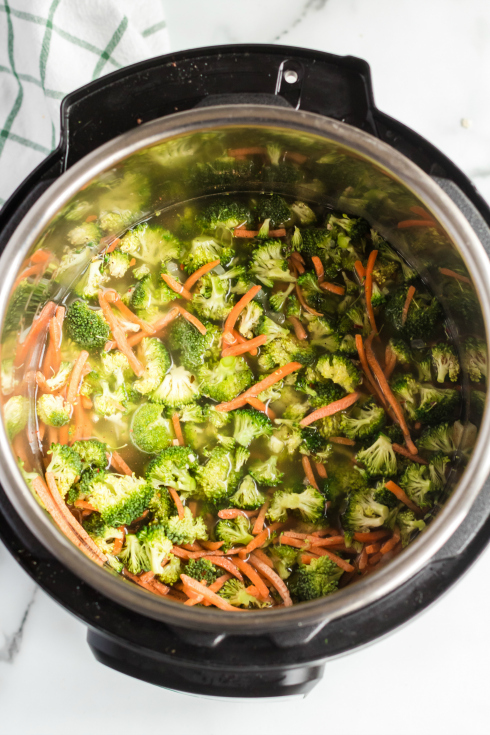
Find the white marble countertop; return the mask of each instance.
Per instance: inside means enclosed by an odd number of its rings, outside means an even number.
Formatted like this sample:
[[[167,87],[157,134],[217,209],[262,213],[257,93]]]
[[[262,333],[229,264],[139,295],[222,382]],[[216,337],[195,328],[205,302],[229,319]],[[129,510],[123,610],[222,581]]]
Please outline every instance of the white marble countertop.
[[[37,588],[0,543],[0,735],[69,735],[170,732],[174,735],[220,735],[231,731],[236,735],[248,735],[253,717],[256,734],[285,735],[301,732],[334,732],[338,735],[392,735],[452,735],[488,733],[488,704],[487,663],[490,658],[490,550],[484,554],[460,583],[426,613],[392,635],[360,652],[328,663],[324,679],[304,701],[220,703],[175,694],[126,677],[96,663],[85,642],[86,628]],[[490,99],[486,86],[490,77],[490,6],[487,0],[301,0],[286,3],[275,0],[208,0],[164,0],[172,50],[239,42],[275,42],[364,57],[371,65],[377,107],[418,131],[446,153],[471,177],[483,195],[490,199]]]

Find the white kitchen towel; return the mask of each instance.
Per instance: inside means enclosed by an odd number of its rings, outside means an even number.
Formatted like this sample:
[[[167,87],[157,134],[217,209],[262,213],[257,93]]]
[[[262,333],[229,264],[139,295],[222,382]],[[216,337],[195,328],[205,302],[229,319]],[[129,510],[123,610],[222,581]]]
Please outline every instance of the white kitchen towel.
[[[147,58],[168,53],[169,45],[162,0],[4,0],[0,0],[0,207],[23,179],[57,146],[59,135],[59,111],[61,99],[69,92],[103,75]]]

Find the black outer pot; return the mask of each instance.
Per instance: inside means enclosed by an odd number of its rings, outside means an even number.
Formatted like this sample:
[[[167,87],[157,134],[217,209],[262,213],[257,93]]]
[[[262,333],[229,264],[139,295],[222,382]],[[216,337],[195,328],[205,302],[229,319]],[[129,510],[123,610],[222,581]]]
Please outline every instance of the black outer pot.
[[[167,688],[197,694],[236,697],[270,697],[307,693],[321,677],[327,660],[368,643],[402,625],[433,602],[463,574],[488,543],[490,535],[490,486],[488,480],[464,522],[425,568],[404,585],[370,607],[329,622],[268,635],[225,635],[173,627],[140,615],[109,600],[70,572],[38,542],[21,520],[0,487],[0,537],[20,564],[47,593],[88,625],[88,642],[97,660],[121,672]],[[490,209],[464,174],[436,148],[415,133],[376,109],[373,100],[369,67],[363,60],[280,46],[242,45],[200,49],[164,56],[134,65],[98,80],[64,98],[61,109],[62,125],[60,145],[21,185],[0,211],[0,253],[26,212],[55,179],[89,152],[138,124],[197,106],[225,103],[264,103],[290,106],[337,119],[364,130],[400,151],[436,180],[459,207],[490,254]],[[288,84],[284,71],[296,71],[297,81]]]

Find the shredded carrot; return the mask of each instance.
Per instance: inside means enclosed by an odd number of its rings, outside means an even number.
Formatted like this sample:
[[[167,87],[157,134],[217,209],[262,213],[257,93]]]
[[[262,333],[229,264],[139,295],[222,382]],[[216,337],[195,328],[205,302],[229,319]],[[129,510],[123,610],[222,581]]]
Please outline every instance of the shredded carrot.
[[[117,529],[123,533],[122,538],[116,538],[114,542],[113,549],[113,555],[116,556],[121,552],[123,547],[126,534],[126,530],[125,526],[121,526]]]
[[[439,268],[439,272],[443,275],[448,276],[465,283],[472,285],[472,280],[467,277],[460,274],[450,269],[444,268]]]
[[[239,611],[242,609],[233,606],[208,588],[196,580],[182,573],[180,577],[184,585],[184,589],[187,588],[192,592],[197,593],[197,595],[202,595],[203,598],[208,600],[217,607],[225,611],[230,611],[234,612]]]
[[[207,263],[199,268],[184,282],[183,287],[190,293],[191,288],[195,285],[200,278],[207,273],[220,264],[220,260],[218,259],[211,262]]]
[[[362,532],[355,532],[353,537],[355,541],[358,541],[364,543],[371,543],[390,535],[390,531],[386,530],[378,530],[380,531]]]
[[[409,208],[411,212],[420,216],[422,219],[427,220],[432,219],[430,213],[429,213],[423,208],[417,205],[414,205]]]
[[[387,553],[392,550],[396,546],[400,539],[400,531],[396,525],[393,530],[393,534],[392,538],[385,542],[381,547],[379,551],[383,555]]]
[[[269,567],[269,568],[274,569],[274,566],[272,561],[263,550],[259,549],[255,549],[254,554],[257,558]]]
[[[290,152],[288,151],[284,154],[285,158],[286,158],[296,163],[300,164],[304,163],[307,159],[307,156],[303,154],[296,152]]]
[[[25,339],[22,343],[18,345],[14,362],[14,366],[18,367],[23,364],[28,355],[29,352],[34,345],[38,337],[41,333],[48,325],[50,320],[54,314],[56,309],[56,304],[51,301],[45,305],[37,318],[32,323],[30,330]]]
[[[225,573],[219,577],[210,585],[209,586],[209,590],[213,592],[217,593],[222,587],[231,577],[231,575],[227,573]]]
[[[187,300],[192,300],[192,294],[186,289],[184,285],[179,282],[174,278],[170,275],[166,274],[162,274],[162,278],[169,287],[175,292]]]
[[[395,353],[391,349],[389,345],[387,345],[385,353],[385,365],[384,374],[387,380],[389,379],[394,370],[396,366],[397,361],[397,357]]]
[[[410,499],[402,488],[392,481],[390,480],[385,483],[385,487],[389,490],[403,503],[411,510],[416,513],[420,513],[420,508],[414,503]]]
[[[276,415],[272,409],[261,401],[261,400],[253,396],[248,396],[247,403],[254,408],[266,414],[268,418],[272,421],[276,418]]]
[[[379,552],[381,548],[381,544],[380,542],[376,542],[374,543],[369,545],[365,547],[366,555],[370,556]]]
[[[27,460],[27,452],[26,441],[25,437],[22,433],[18,433],[13,440],[12,445],[14,455],[22,461],[26,466]]]
[[[232,330],[233,337],[234,337],[236,341],[235,343],[243,344],[247,343],[247,340],[235,329]],[[249,350],[249,354],[253,356],[257,356],[258,352],[257,348],[250,348]]]
[[[327,550],[323,548],[318,548],[317,554],[321,552],[321,555],[325,555],[329,557],[334,563],[346,572],[351,572],[356,570],[351,564],[332,552]]]
[[[312,260],[315,270],[318,281],[322,281],[324,277],[324,267],[319,257],[317,256],[312,256]]]
[[[361,281],[365,276],[365,269],[361,261],[357,260],[354,264],[355,269],[358,276]]]
[[[123,459],[119,454],[119,453],[113,450],[111,454],[111,464],[113,465],[117,472],[128,475],[129,476],[133,474],[133,473],[129,467]]]
[[[366,306],[372,331],[377,334],[377,330],[374,313],[371,300],[372,298],[372,275],[378,251],[374,250],[369,254],[366,270],[366,275],[364,287],[365,287],[365,294]]]
[[[155,593],[160,595],[165,596],[170,592],[170,588],[166,585],[155,579],[154,578],[150,584],[150,585]]]
[[[296,337],[300,340],[304,340],[308,338],[307,332],[301,322],[298,318],[294,316],[289,316],[288,320],[293,326]]]
[[[190,323],[197,328],[200,333],[204,335],[208,332],[206,328],[199,319],[189,312],[182,307],[178,307],[181,315]]]
[[[83,408],[89,410],[93,408],[93,403],[91,399],[87,396],[80,396],[80,401]]]
[[[253,147],[246,147],[234,149],[228,149],[228,157],[242,157],[248,155],[266,155],[267,151],[266,148],[255,146]]]
[[[168,491],[174,502],[176,506],[178,514],[179,519],[183,519],[185,516],[184,508],[181,500],[179,495],[175,489],[171,487],[168,487]]]
[[[248,553],[252,552],[255,548],[259,547],[269,538],[271,534],[279,528],[284,525],[281,523],[277,522],[273,523],[257,535],[255,537],[245,548],[245,551]]]
[[[293,253],[288,259],[289,268],[295,277],[298,273],[301,274],[305,273],[306,270],[304,265],[300,261],[294,257],[295,253]]]
[[[155,336],[161,336],[157,333],[162,330],[180,314],[179,307],[173,307],[167,314],[159,319],[151,325],[155,330]],[[127,338],[127,342],[130,347],[137,346],[147,335],[141,331],[135,334],[134,334]],[[115,340],[110,340],[105,345],[104,350],[109,351],[117,347]]]
[[[295,548],[304,549],[308,549],[310,544],[308,540],[303,540],[291,537],[284,534],[281,537],[280,542],[282,545],[286,545],[291,546]]]
[[[303,309],[312,315],[317,316],[323,316],[323,314],[308,306],[305,299],[300,287],[296,282],[295,289],[296,293],[299,301]]]
[[[222,519],[234,519],[240,516],[243,516],[249,518],[253,517],[257,515],[259,511],[257,510],[245,510],[233,508],[223,509],[218,512],[218,517]]]
[[[253,231],[244,229],[240,227],[236,227],[233,232],[233,236],[236,238],[241,238],[252,239],[256,237],[257,237],[259,231]]]
[[[317,491],[319,488],[315,477],[313,471],[309,458],[305,455],[302,455],[302,464],[305,475],[310,485],[314,487]]]
[[[436,223],[431,219],[410,219],[399,222],[397,226],[399,230],[400,229],[406,229],[412,227],[420,226],[429,227],[434,227]]]
[[[389,409],[388,404],[383,394],[376,384],[367,360],[363,340],[361,334],[355,334],[355,341],[364,375],[364,381],[372,394],[377,396],[385,410]]]
[[[425,465],[429,465],[429,462],[418,455],[414,455],[405,448],[397,443],[393,443],[392,446],[393,450],[398,453],[417,463]]]
[[[42,272],[44,265],[43,263],[41,263],[30,266],[20,273],[16,279],[12,287],[12,291],[16,289],[21,282],[29,277],[34,275],[38,275]]]
[[[320,287],[328,291],[337,295],[345,295],[345,286],[342,286],[325,281],[320,282]]]
[[[238,558],[234,562],[240,571],[249,578],[252,583],[256,588],[260,596],[264,598],[268,596],[269,592],[267,587],[255,569],[251,565],[244,561]]]
[[[408,315],[409,308],[416,291],[415,287],[412,284],[408,289],[406,298],[402,312],[402,316],[401,321],[402,325],[405,325]]]
[[[83,369],[89,355],[88,351],[82,350],[79,355],[74,365],[72,370],[66,398],[67,402],[73,405],[79,392]]]
[[[355,392],[316,410],[304,418],[300,422],[300,426],[304,427],[324,417],[332,415],[348,408],[356,402],[360,396],[360,393]]]
[[[181,427],[178,413],[177,412],[172,415],[172,422],[175,434],[180,446],[185,446],[185,442],[182,431]]]
[[[345,540],[343,536],[337,535],[339,536],[333,536],[325,538],[318,538],[312,541],[312,547],[324,547],[340,545],[345,543]],[[311,549],[315,551],[315,548]]]
[[[75,507],[76,507],[92,511],[97,511],[97,508],[96,508],[88,502],[80,499],[76,499],[74,503]]]
[[[30,260],[31,263],[45,263],[52,258],[52,254],[44,250],[40,249],[31,255]]]
[[[340,437],[334,436],[336,437],[329,437],[329,441],[340,445],[353,446],[355,445],[355,441],[351,439],[344,437]]]
[[[259,285],[255,285],[250,288],[248,292],[244,294],[231,310],[226,319],[223,331],[223,341],[229,344],[233,344],[233,336],[232,331],[241,312],[249,302],[251,302],[256,295],[261,291],[262,287]]]
[[[327,471],[325,467],[322,463],[315,462],[315,467],[319,476],[323,479],[327,479],[328,475],[327,476]]]
[[[378,382],[383,393],[391,407],[400,426],[404,435],[405,441],[409,450],[413,454],[418,454],[418,451],[411,439],[409,430],[401,407],[394,395],[375,356],[370,344],[366,343],[366,357],[369,365]]]
[[[99,291],[99,301],[103,314],[111,329],[114,339],[119,350],[126,356],[133,371],[139,378],[144,374],[144,367],[138,359],[129,345],[126,337],[121,327],[117,318],[113,312],[110,305],[106,300],[103,291]]]
[[[106,254],[113,252],[116,249],[120,242],[120,238],[115,238],[107,248],[106,250]]]
[[[142,578],[132,574],[125,567],[123,570],[123,575],[129,579],[136,584],[142,587],[148,591],[154,593],[156,592],[152,582],[145,582]]]
[[[368,559],[367,558],[367,554],[366,547],[364,547],[359,556],[358,561],[358,568],[361,572],[362,571],[366,568]]]
[[[206,549],[210,551],[215,551],[219,549],[223,546],[224,542],[222,541],[202,541],[200,542],[204,549]]]
[[[229,411],[239,407],[248,402],[248,397],[252,396],[256,396],[284,378],[291,373],[300,369],[304,366],[298,362],[290,362],[275,371],[270,375],[260,381],[236,398],[229,402],[218,404],[215,408],[219,411]]]
[[[252,529],[252,534],[257,535],[262,532],[265,519],[270,503],[270,501],[266,501],[261,507],[258,516]]]
[[[270,581],[280,595],[284,602],[285,607],[292,606],[292,601],[287,587],[283,581],[274,570],[260,560],[255,554],[251,554],[250,561],[256,569],[259,572],[269,581]]]
[[[130,310],[122,300],[117,292],[111,289],[105,292],[105,298],[108,303],[114,304],[121,314],[126,320],[138,325],[147,334],[155,334],[155,328],[143,319],[141,319]]]
[[[222,357],[233,356],[240,355],[250,351],[251,349],[259,347],[263,345],[267,340],[267,335],[260,335],[243,343],[228,347],[222,350]]]
[[[201,557],[204,559],[211,562],[216,566],[221,567],[241,581],[243,581],[243,577],[235,563],[225,557],[214,555],[209,553],[208,556]]]

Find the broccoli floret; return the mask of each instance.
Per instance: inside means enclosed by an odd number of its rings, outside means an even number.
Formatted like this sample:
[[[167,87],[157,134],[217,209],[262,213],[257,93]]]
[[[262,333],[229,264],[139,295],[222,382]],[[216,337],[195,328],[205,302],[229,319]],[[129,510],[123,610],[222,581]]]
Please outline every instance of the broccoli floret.
[[[198,315],[208,319],[221,320],[225,319],[233,307],[233,297],[228,296],[228,282],[211,273],[207,273],[200,279],[197,292],[194,296],[192,303],[194,309]]]
[[[301,251],[303,255],[311,257],[316,255],[321,259],[324,264],[328,264],[331,256],[329,251],[331,250],[333,245],[331,231],[325,228],[309,228],[302,231],[302,244]]]
[[[54,392],[59,391],[67,382],[72,369],[72,364],[68,362],[62,362],[59,369],[57,373],[50,378],[47,379],[46,382],[50,389]]]
[[[134,389],[144,395],[156,390],[159,387],[171,365],[171,359],[164,345],[159,339],[146,337],[140,342],[139,352],[139,356],[145,367],[145,370],[141,378],[134,383]]]
[[[168,585],[174,584],[180,579],[180,575],[182,572],[182,565],[180,559],[172,554],[169,554],[169,561],[158,574],[158,577],[160,581]]]
[[[267,550],[268,555],[273,563],[274,567],[280,578],[284,580],[288,578],[297,562],[298,554],[298,549],[284,544],[279,544],[277,545],[270,545]]]
[[[170,421],[162,416],[162,408],[160,405],[145,403],[137,408],[132,417],[130,432],[131,440],[139,450],[149,454],[157,453],[170,446],[174,437]]]
[[[219,244],[216,239],[208,236],[200,236],[193,239],[191,245],[190,249],[183,262],[185,269],[188,274],[192,273],[202,266],[218,259],[222,265],[226,265],[231,259],[234,253],[233,248],[224,246]]]
[[[173,446],[165,449],[156,457],[150,463],[146,471],[146,480],[155,490],[165,486],[173,488],[188,495],[193,493],[196,488],[196,481],[192,474],[198,467],[198,460],[196,454],[189,447]]]
[[[123,562],[127,569],[133,574],[138,574],[144,571],[149,571],[150,564],[147,555],[136,534],[127,534],[125,538],[125,543],[123,548],[119,555],[119,559]]]
[[[443,423],[436,426],[432,426],[425,429],[417,442],[419,449],[424,449],[432,451],[441,452],[448,454],[452,453],[455,449],[452,438],[452,428],[449,423]]]
[[[154,391],[149,394],[149,400],[155,403],[162,404],[171,408],[178,408],[196,401],[200,395],[198,382],[193,374],[188,371],[182,366],[174,366],[165,374],[162,382]]]
[[[312,457],[315,462],[321,463],[326,461],[333,451],[332,445],[326,443],[325,439],[316,427],[306,427],[301,430],[301,434],[303,442],[300,448],[300,453]]]
[[[3,396],[10,395],[19,384],[20,380],[16,377],[14,365],[14,360],[10,358],[1,361],[1,378],[0,383]],[[62,367],[67,364],[66,363],[62,363]],[[71,370],[71,365],[68,366]]]
[[[241,313],[238,320],[238,330],[241,335],[247,339],[251,339],[254,335],[255,331],[260,324],[262,327],[264,310],[260,304],[253,300],[248,303]],[[258,333],[263,334],[267,333],[260,329]],[[268,319],[267,321],[273,321]]]
[[[401,339],[393,338],[389,340],[389,346],[392,352],[396,355],[398,363],[402,365],[406,365],[410,363],[411,359],[411,354],[409,346]]]
[[[318,279],[315,274],[310,271],[307,271],[298,276],[297,282],[308,304],[314,306],[317,302],[318,295],[324,296],[325,292],[320,288]]]
[[[342,433],[351,439],[355,440],[370,437],[383,429],[386,421],[386,415],[382,407],[373,402],[369,402],[361,408],[355,406],[350,415],[346,414],[342,415],[341,425]]]
[[[341,386],[346,392],[351,393],[355,391],[356,387],[360,384],[362,377],[360,372],[349,358],[342,354],[329,354],[320,357],[316,366],[317,372],[325,379],[330,379]]]
[[[300,201],[296,201],[291,205],[291,209],[294,214],[299,222],[299,224],[303,226],[313,224],[316,220],[316,216],[312,209],[305,203]]]
[[[146,222],[138,225],[133,229],[127,232],[121,240],[120,249],[122,252],[134,257],[138,258],[151,265],[155,266],[160,262],[166,262],[170,260],[179,260],[183,249],[180,241],[169,231],[157,226],[151,226]]]
[[[237,490],[230,498],[230,503],[234,506],[242,509],[251,510],[261,507],[265,501],[264,495],[257,489],[256,482],[259,481],[249,474],[244,477]]]
[[[417,368],[418,376],[418,380],[421,382],[430,382],[432,379],[432,371],[431,369],[432,363],[430,355],[420,356],[420,359],[416,360],[415,364]]]
[[[395,292],[390,298],[385,309],[385,315],[387,320],[402,337],[408,339],[430,339],[436,329],[443,319],[443,314],[441,306],[435,297],[430,297],[426,294],[417,292],[411,302],[405,320],[404,316],[404,309],[408,288],[404,287]]]
[[[403,406],[409,417],[414,418],[415,414],[418,395],[420,386],[410,374],[405,374],[395,378],[392,382],[391,387],[393,392],[397,398],[399,398]]]
[[[144,479],[133,476],[99,472],[92,482],[89,488],[89,495],[91,502],[97,509],[108,524],[112,526],[130,525],[133,520],[141,515],[146,508],[153,493],[153,489]]]
[[[429,384],[420,384],[420,401],[418,406],[414,412],[414,418],[422,423],[432,425],[451,419],[458,405],[460,400],[458,391],[453,389],[446,389],[438,388]]]
[[[384,478],[378,482],[375,489],[374,497],[374,501],[381,504],[386,506],[392,511],[399,508],[399,502],[396,496],[386,487],[385,482]],[[395,514],[391,514],[390,519],[391,521],[391,515],[393,518]],[[387,522],[386,525],[392,525]]]
[[[184,510],[184,516],[181,520],[177,515],[169,518],[165,525],[167,537],[176,545],[185,544],[191,544],[198,540],[207,540],[208,536],[206,526],[203,519],[200,517],[195,518],[187,506]]]
[[[234,432],[233,436],[236,441],[244,447],[248,447],[253,440],[263,436],[270,436],[272,433],[272,424],[270,420],[264,413],[252,408],[235,410],[233,415],[234,421]]]
[[[345,391],[336,383],[329,379],[322,383],[317,382],[313,383],[309,383],[305,377],[299,377],[295,386],[296,390],[305,392],[308,396],[312,408],[319,408],[329,404],[340,399],[345,395]]]
[[[101,235],[100,229],[95,222],[83,222],[82,224],[74,228],[68,232],[67,237],[71,245],[75,247],[79,247],[90,244],[96,244],[99,242]]]
[[[268,459],[262,462],[256,462],[249,467],[250,476],[260,485],[273,486],[280,484],[284,475],[277,467],[278,456],[270,456]],[[260,507],[258,505],[250,506],[250,508]]]
[[[257,202],[254,213],[258,221],[262,222],[266,219],[270,219],[270,225],[272,229],[276,229],[281,225],[285,225],[289,223],[291,219],[291,212],[290,208],[283,198],[276,194],[262,196]]]
[[[269,449],[275,454],[281,454],[284,450],[288,455],[293,455],[298,449],[303,441],[301,429],[294,425],[294,422],[287,420],[276,420],[275,423],[279,425],[279,428],[274,430],[269,442]]]
[[[178,298],[178,294],[168,287],[166,283],[160,281],[156,287],[153,278],[149,273],[142,276],[138,283],[130,292],[130,302],[131,306],[140,316],[149,317],[154,317],[158,312],[159,308],[169,303]]]
[[[88,440],[80,440],[73,443],[72,448],[78,455],[82,462],[83,469],[90,467],[104,469],[108,466],[107,451],[107,445],[104,443],[96,439],[90,439]]]
[[[72,406],[64,400],[61,395],[43,394],[37,400],[36,406],[38,415],[42,422],[50,426],[60,427],[69,424],[72,412]],[[9,403],[14,399],[10,399]]]
[[[398,483],[414,503],[421,508],[427,508],[432,506],[435,498],[436,490],[432,482],[429,471],[427,466],[413,463],[410,463],[407,467],[399,479]]]
[[[237,579],[229,579],[223,586],[218,593],[222,598],[227,600],[232,606],[243,608],[251,608],[255,607],[262,608],[268,605],[267,601],[262,601],[248,592],[243,582],[242,582]]]
[[[386,476],[395,475],[397,471],[397,464],[396,455],[392,447],[392,443],[388,437],[381,433],[376,441],[369,447],[358,452],[356,456],[356,460],[367,472],[371,476]]]
[[[352,330],[360,331],[362,334],[367,335],[370,331],[370,324],[366,308],[361,303],[357,302],[347,310],[345,317],[339,322],[339,331],[344,332]]]
[[[253,381],[253,374],[245,359],[240,356],[230,356],[221,359],[216,365],[204,364],[198,372],[198,378],[201,391],[206,396],[218,402],[231,400],[250,387]]]
[[[215,528],[215,536],[217,540],[224,542],[223,549],[226,553],[231,548],[238,544],[246,545],[255,538],[250,534],[250,524],[249,519],[243,516],[238,516],[235,521],[229,520],[219,520]]]
[[[308,329],[312,343],[322,345],[322,341],[325,337],[336,336],[336,331],[337,329],[335,320],[329,316],[323,316],[321,317],[316,317],[308,318]]]
[[[243,457],[240,451],[241,447],[235,451],[231,448],[227,448],[223,446],[216,446],[209,454],[208,460],[204,466],[199,467],[196,475],[199,488],[206,498],[215,502],[232,495],[236,490],[242,474],[240,471]],[[245,456],[249,456],[247,452]]]
[[[312,523],[318,523],[324,518],[325,499],[323,495],[311,486],[307,486],[303,492],[297,493],[293,491],[283,490],[276,490],[273,495],[267,516],[272,522],[279,521],[285,521],[287,518],[287,510],[293,510],[298,511],[303,520]]]
[[[404,259],[400,257],[398,253],[382,238],[378,234],[371,231],[374,246],[378,249],[380,259],[386,261],[391,262],[398,266],[401,266],[403,280],[407,283],[409,283],[417,277],[416,271],[409,266]]]
[[[204,230],[214,231],[220,226],[233,229],[242,225],[246,225],[250,220],[250,210],[245,204],[238,202],[230,197],[224,197],[215,200],[203,209],[196,219],[196,224]]]
[[[271,371],[278,366],[282,366],[292,361],[300,362],[303,365],[308,365],[315,361],[316,354],[314,348],[305,340],[300,340],[294,335],[288,333],[287,336],[272,340],[261,349],[261,353],[258,359],[258,363],[261,370],[266,371]]]
[[[82,301],[75,301],[68,307],[64,321],[64,325],[66,336],[84,349],[90,350],[101,350],[109,338],[110,329],[109,326],[103,317],[101,311],[95,311]]]
[[[100,380],[96,390],[102,389],[102,393],[98,393],[94,395],[93,400],[94,409],[97,414],[105,418],[126,412],[126,405],[128,398],[127,392],[125,386],[121,385],[112,390],[107,380]]]
[[[174,513],[175,507],[173,502],[167,489],[161,486],[159,489],[155,490],[148,504],[148,508],[152,514],[155,521],[159,523],[163,523]]]
[[[487,352],[486,343],[480,339],[471,337],[466,339],[463,345],[463,365],[467,372],[469,377],[472,382],[484,382],[487,376]]]
[[[252,261],[250,270],[265,286],[272,287],[275,281],[288,282],[295,282],[296,278],[290,273],[287,261],[283,253],[283,243],[279,240],[266,240],[257,248],[252,252]]]
[[[431,353],[433,363],[437,372],[437,382],[444,383],[447,377],[453,382],[457,381],[459,375],[460,369],[459,361],[457,353],[454,347],[448,343],[438,343],[432,347]]]
[[[109,280],[109,277],[102,272],[101,268],[103,264],[102,260],[94,259],[90,263],[87,269],[77,282],[74,290],[80,297],[87,298],[96,298],[100,289],[105,282]]]
[[[387,523],[390,513],[390,509],[385,505],[380,503],[375,500],[375,490],[371,488],[366,488],[352,492],[349,496],[347,507],[342,517],[342,522],[343,528],[351,533],[360,532],[369,532],[371,529],[381,527]]]
[[[17,395],[10,398],[3,406],[3,413],[6,430],[8,435],[11,440],[21,431],[24,429],[27,423],[29,411],[29,402],[27,398],[21,395]]]
[[[122,278],[130,266],[130,256],[126,253],[122,252],[119,250],[115,250],[109,254],[108,266],[107,265],[110,276],[114,278]]]
[[[298,299],[295,295],[291,295],[289,298],[287,303],[286,314],[287,317],[295,317],[301,319],[303,315],[303,310],[301,305]]]
[[[321,434],[327,439],[333,436],[338,436],[342,434],[342,414],[339,412],[331,416],[326,417],[315,422],[318,429]]]
[[[300,564],[297,571],[291,579],[290,586],[293,596],[299,601],[306,601],[316,599],[328,595],[337,590],[339,580],[344,571],[327,556],[323,556],[313,560],[308,564]]]
[[[295,286],[294,283],[290,283],[285,290],[279,291],[273,294],[269,298],[269,302],[271,307],[274,311],[278,312],[282,311],[287,301]]]
[[[446,481],[445,473],[446,469],[446,465],[451,461],[443,452],[439,452],[431,458],[430,463],[428,467],[431,480],[435,490],[437,492],[444,488]]]
[[[279,325],[278,323],[266,316],[262,316],[262,317],[258,326],[258,333],[262,334],[267,336],[267,342],[271,342],[272,340],[287,337],[290,333],[288,329]]]
[[[423,531],[426,525],[423,520],[417,520],[413,511],[406,509],[408,510],[401,511],[397,516],[397,524],[400,531],[402,546],[404,548],[409,544],[415,531]]]
[[[217,326],[210,322],[204,322],[207,331],[205,335],[202,335],[199,330],[182,317],[173,322],[169,339],[169,343],[172,350],[180,350],[181,361],[185,368],[189,370],[196,370],[208,359],[218,359],[221,351],[221,331]]]
[[[204,558],[194,560],[192,558],[187,564],[185,568],[185,574],[201,582],[206,581],[209,585],[216,581],[216,580],[221,574],[218,568],[210,561]]]
[[[116,539],[123,539],[124,535],[124,530],[109,526],[101,517],[98,513],[93,513],[84,521],[83,526],[85,530],[91,537],[104,554],[113,554],[114,543]]]
[[[173,546],[172,541],[169,540],[165,534],[165,529],[164,525],[152,524],[141,529],[137,535],[140,543],[149,561],[150,570],[156,574],[160,574],[162,570],[162,563],[169,558]]]
[[[50,472],[54,475],[59,492],[64,498],[70,488],[75,483],[82,473],[82,463],[79,455],[75,449],[65,445],[53,443],[47,453],[52,455],[51,461],[45,472]]]

